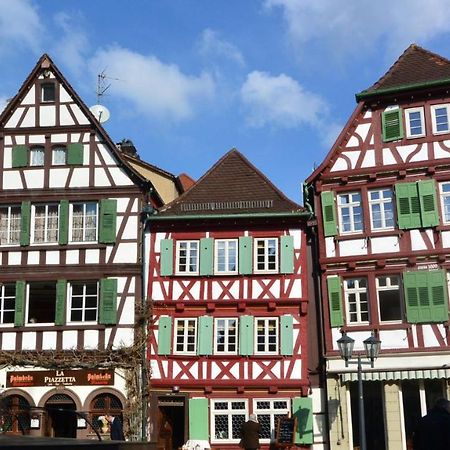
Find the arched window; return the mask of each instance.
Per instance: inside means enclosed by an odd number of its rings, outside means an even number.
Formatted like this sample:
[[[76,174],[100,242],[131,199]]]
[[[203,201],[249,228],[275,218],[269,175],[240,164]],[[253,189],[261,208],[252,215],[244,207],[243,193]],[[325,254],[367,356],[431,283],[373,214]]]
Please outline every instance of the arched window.
[[[109,414],[116,417],[122,415],[123,406],[119,398],[112,394],[106,393],[97,395],[92,401],[90,407],[90,420],[93,427],[102,433],[109,433],[109,425],[105,421],[101,422],[98,418]]]
[[[2,433],[21,434],[28,434],[30,427],[30,404],[25,398],[19,395],[9,395],[2,400],[1,417],[0,416],[1,424]]]

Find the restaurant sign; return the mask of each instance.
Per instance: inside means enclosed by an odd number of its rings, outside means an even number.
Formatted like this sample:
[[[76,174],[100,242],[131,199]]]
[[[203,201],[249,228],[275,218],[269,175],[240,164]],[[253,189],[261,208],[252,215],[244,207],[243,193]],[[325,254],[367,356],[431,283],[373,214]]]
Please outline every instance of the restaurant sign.
[[[47,370],[45,371],[7,371],[6,387],[23,387],[46,386],[70,386],[74,385],[83,386],[101,386],[114,384],[114,370]]]

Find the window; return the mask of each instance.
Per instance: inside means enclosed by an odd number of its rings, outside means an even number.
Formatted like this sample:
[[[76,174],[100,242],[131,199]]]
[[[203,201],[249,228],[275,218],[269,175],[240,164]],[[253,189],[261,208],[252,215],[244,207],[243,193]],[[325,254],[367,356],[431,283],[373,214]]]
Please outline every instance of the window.
[[[43,147],[35,147],[30,149],[30,166],[43,166],[44,164],[44,155],[45,155]]]
[[[262,430],[260,436],[262,440],[268,441],[275,438],[275,430],[279,418],[287,416],[290,412],[290,402],[286,399],[255,399],[254,402],[253,412],[257,415],[257,419],[261,425]]]
[[[403,138],[403,128],[402,111],[397,105],[386,107],[386,109],[382,112],[382,133],[383,141],[386,142],[397,140]]]
[[[54,102],[55,100],[55,83],[51,82],[47,83],[42,83],[41,86],[41,101],[44,102]]]
[[[441,203],[443,215],[443,222],[449,225],[450,221],[450,182],[447,183],[442,183],[440,184],[441,196]]]
[[[97,203],[75,203],[71,205],[71,229],[70,234],[72,242],[92,242],[97,240]]]
[[[21,219],[21,207],[17,205],[13,206],[4,206],[0,207],[0,245],[20,244]]]
[[[59,147],[54,147],[52,150],[52,164],[55,165],[65,165],[66,163],[66,148],[61,146],[57,146]]]
[[[255,267],[255,272],[278,272],[278,239],[274,238],[264,238],[262,239],[255,239],[255,258],[256,262]]]
[[[255,331],[256,337],[256,348],[255,353],[274,354],[278,353],[278,318],[257,318],[256,321],[256,327]]]
[[[2,416],[3,420],[2,427],[2,434],[7,431],[9,434],[18,435],[29,434],[31,421],[30,414],[31,409],[28,401],[22,395],[7,395],[2,402]]]
[[[344,280],[344,291],[347,313],[347,323],[351,324],[368,323],[369,319],[367,283],[367,278],[353,278]]]
[[[84,283],[80,282],[73,282],[70,286],[70,307],[68,321],[75,322],[97,321],[98,301],[98,282],[92,282]]]
[[[59,208],[57,204],[43,204],[41,205],[33,205],[34,219],[32,222],[32,234],[34,243],[53,243],[58,241],[59,217],[58,218]]]
[[[193,318],[191,319],[175,319],[175,348],[174,353],[191,354],[196,354],[197,328],[197,320]]]
[[[384,189],[369,191],[369,200],[372,230],[377,230],[393,228],[394,226],[393,201],[393,191],[389,188]]]
[[[376,285],[378,300],[379,314],[380,322],[397,321],[402,320],[402,313],[401,300],[402,300],[399,281],[399,277],[391,275],[389,276],[376,277]]]
[[[424,118],[424,111],[422,107],[417,108],[405,109],[406,121],[406,129],[407,137],[410,138],[421,137],[425,135]]]
[[[199,268],[198,269],[199,255],[199,241],[195,240],[196,241],[177,241],[177,274],[198,274]]]
[[[115,417],[121,417],[123,408],[121,401],[115,395],[111,394],[101,394],[94,397],[91,403],[89,414],[90,422],[93,428],[97,430],[101,433],[110,434],[108,423],[104,431],[102,428],[102,422],[98,420],[100,416],[111,415]]]
[[[223,274],[233,274],[237,273],[238,269],[238,261],[237,257],[238,247],[238,242],[236,238],[231,240],[215,240],[215,272]]]
[[[449,110],[450,104],[445,104],[443,105],[435,105],[431,106],[432,120],[433,134],[439,134],[446,133],[450,132],[449,119]]]
[[[338,205],[340,228],[343,233],[351,233],[363,231],[363,214],[361,204],[361,195],[358,191],[353,193],[347,193],[338,195]]]
[[[211,415],[212,413],[212,432],[213,440],[218,441],[239,442],[240,438],[240,431],[242,424],[246,421],[247,400],[224,400],[212,400]]]
[[[237,323],[237,319],[233,318],[221,318],[219,319],[215,319],[215,345],[214,352],[217,354],[237,354]]]
[[[33,282],[28,285],[28,298],[27,319],[27,323],[55,323],[56,301],[56,282],[52,281],[47,282]]]
[[[6,283],[1,285],[0,286],[0,323],[5,324],[14,323],[15,309],[15,283]]]

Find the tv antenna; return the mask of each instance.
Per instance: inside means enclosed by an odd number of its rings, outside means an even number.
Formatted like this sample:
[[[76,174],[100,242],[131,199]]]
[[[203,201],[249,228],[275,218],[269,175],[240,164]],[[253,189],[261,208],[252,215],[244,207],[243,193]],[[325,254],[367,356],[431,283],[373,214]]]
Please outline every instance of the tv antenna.
[[[106,74],[106,68],[101,73],[97,75],[97,86],[96,91],[97,103],[89,108],[97,120],[101,123],[105,122],[110,118],[110,113],[108,109],[102,104],[102,100],[105,95],[106,91],[110,88],[111,84],[108,80],[112,80],[123,81],[117,78],[108,77]]]

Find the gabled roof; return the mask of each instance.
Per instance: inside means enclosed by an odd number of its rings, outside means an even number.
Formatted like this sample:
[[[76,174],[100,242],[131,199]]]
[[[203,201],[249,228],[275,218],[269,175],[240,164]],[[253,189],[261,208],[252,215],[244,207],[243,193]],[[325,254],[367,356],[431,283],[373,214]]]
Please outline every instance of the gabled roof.
[[[305,209],[289,199],[277,188],[235,148],[227,153],[194,184],[190,189],[172,202],[162,207],[154,218],[169,216],[177,216],[186,217],[191,216],[262,215],[305,213]]]
[[[437,86],[443,84],[450,84],[450,60],[424,49],[415,44],[411,44],[385,74],[372,86],[356,95],[357,100],[362,100],[366,98],[390,93],[422,88],[429,86]]]

